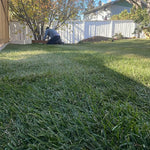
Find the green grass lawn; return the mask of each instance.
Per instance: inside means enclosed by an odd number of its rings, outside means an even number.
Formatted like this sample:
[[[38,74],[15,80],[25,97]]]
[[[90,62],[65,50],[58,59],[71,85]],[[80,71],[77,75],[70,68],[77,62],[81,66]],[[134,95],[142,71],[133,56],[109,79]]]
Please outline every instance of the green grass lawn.
[[[61,150],[148,150],[150,147],[150,41],[146,40],[124,40],[112,42],[91,43],[72,45],[8,45],[5,49],[0,52],[0,150]]]

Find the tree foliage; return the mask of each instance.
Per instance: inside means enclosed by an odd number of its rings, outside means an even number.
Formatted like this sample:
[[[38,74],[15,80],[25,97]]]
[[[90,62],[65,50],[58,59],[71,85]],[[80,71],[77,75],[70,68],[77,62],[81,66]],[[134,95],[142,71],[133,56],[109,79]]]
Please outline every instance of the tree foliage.
[[[150,0],[144,0],[146,1],[140,0],[126,0],[130,3],[134,5],[133,6],[131,9],[130,13],[127,12],[127,10],[122,11],[120,14],[112,16],[111,20],[134,20],[134,22],[138,24],[137,29],[136,27],[135,32],[139,34],[142,30],[143,30],[145,34],[149,39],[150,35],[150,26],[149,28],[150,20]]]
[[[144,0],[146,1],[140,0],[126,0],[130,3],[133,4],[133,7],[131,11],[132,11],[132,14],[134,14],[133,20],[135,20],[135,22],[145,25],[148,25],[150,22],[150,0]]]
[[[102,4],[101,0],[84,0],[84,4],[83,2],[84,6],[85,11],[86,10],[88,10],[98,7],[96,6],[101,6]]]
[[[10,10],[12,14],[13,18],[14,18],[22,22],[24,22],[28,25],[32,32],[35,40],[39,39],[43,39],[42,38],[44,31],[44,26],[45,24],[49,24],[50,27],[55,20],[55,29],[59,28],[60,27],[65,24],[65,22],[69,19],[73,19],[78,16],[78,11],[81,10],[82,6],[83,0],[10,0],[9,2]]]
[[[133,20],[141,26],[148,26],[150,22],[150,18],[149,7],[148,1],[150,1],[150,0],[148,0],[145,2],[144,2],[141,0],[126,0],[129,2],[134,5],[133,6],[131,9],[130,13],[127,12],[127,10],[122,11],[119,15],[116,15],[112,16],[112,20]]]
[[[122,11],[121,13],[117,15],[114,15],[110,18],[113,20],[134,20],[134,22],[140,24],[142,26],[147,26],[149,23],[149,17],[146,9],[138,8],[137,10],[135,6],[134,5],[132,9],[131,7],[131,11],[129,12],[126,10]]]
[[[127,13],[129,12],[126,10],[123,11],[119,14],[118,15],[114,15],[110,18],[113,20],[132,20],[131,17],[131,13]]]
[[[86,9],[91,9],[95,8],[95,2],[96,4],[95,0],[85,0],[85,3],[84,1]]]

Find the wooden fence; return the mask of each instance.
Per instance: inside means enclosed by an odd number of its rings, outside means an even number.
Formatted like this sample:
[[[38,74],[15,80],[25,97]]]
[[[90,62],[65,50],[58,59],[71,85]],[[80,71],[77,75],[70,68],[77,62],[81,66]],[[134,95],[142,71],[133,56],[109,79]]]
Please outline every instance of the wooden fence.
[[[0,44],[7,43],[9,40],[9,28],[8,13],[8,5],[7,0],[0,0]]]
[[[117,33],[121,33],[124,37],[129,37],[131,38],[135,36],[133,33],[135,29],[136,25],[133,21],[128,20],[126,21],[73,21],[68,23],[68,26],[63,27],[60,29],[58,31],[61,37],[63,42],[71,44],[72,43],[77,43],[82,40],[85,39],[95,36],[98,36],[111,37]],[[18,22],[10,22],[10,40],[12,43],[21,44],[29,44],[33,38],[32,33],[29,28],[25,25],[23,25]],[[141,38],[145,38],[142,36],[141,34]]]

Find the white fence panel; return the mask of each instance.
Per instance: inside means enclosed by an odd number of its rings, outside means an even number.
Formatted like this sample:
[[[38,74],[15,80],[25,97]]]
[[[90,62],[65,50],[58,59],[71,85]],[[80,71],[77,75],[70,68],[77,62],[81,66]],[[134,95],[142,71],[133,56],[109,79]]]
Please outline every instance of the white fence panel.
[[[96,21],[95,24],[96,31],[94,36],[100,36],[111,37],[111,21],[100,21],[102,22]]]
[[[58,31],[61,37],[63,42],[68,43],[76,43],[83,39],[84,39],[84,22],[80,21],[71,21],[73,22],[68,22],[67,25],[66,25],[60,29]]]
[[[129,21],[113,21],[113,35],[116,33],[120,33],[125,37],[132,37],[135,35],[133,33],[135,29],[136,25],[133,21],[127,20]]]
[[[100,32],[98,32],[100,33],[96,35],[98,36],[111,37],[112,37],[112,26],[111,21],[105,21],[101,22],[101,24],[100,26],[97,22],[97,25],[99,29]]]
[[[125,37],[132,37],[134,36],[133,33],[136,26],[136,24],[132,21],[79,21],[71,21],[73,22],[68,22],[68,27],[62,27],[59,31],[60,34],[62,39],[65,43],[77,43],[81,40],[89,38],[95,36],[100,36],[109,37],[111,38],[116,33],[120,33]]]
[[[16,44],[31,44],[32,42],[32,40],[33,36],[31,31],[28,26],[24,25],[26,24],[22,24],[19,22],[10,22],[10,34],[9,32],[10,36],[9,34],[10,38],[10,42]]]
[[[68,22],[68,24],[58,30],[63,42],[70,44],[73,43],[77,43],[82,40],[85,39],[95,36],[100,36],[109,37],[111,38],[116,33],[120,33],[125,37],[131,37],[135,36],[133,33],[136,26],[136,24],[132,21],[126,20],[128,21],[74,21]],[[17,22],[11,22],[10,25],[10,40],[12,43],[23,44],[30,44],[33,38],[34,37],[30,37],[32,34],[29,28],[30,27],[28,27]]]

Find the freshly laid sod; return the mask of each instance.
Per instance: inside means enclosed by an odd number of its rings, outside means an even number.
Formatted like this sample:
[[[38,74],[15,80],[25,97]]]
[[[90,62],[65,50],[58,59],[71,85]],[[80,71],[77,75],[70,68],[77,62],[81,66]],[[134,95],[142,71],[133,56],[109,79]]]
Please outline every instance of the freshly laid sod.
[[[146,40],[125,40],[121,41],[96,43],[91,43],[72,45],[40,45],[36,44],[30,45],[8,45],[5,49],[0,52],[0,149],[13,150],[74,150],[138,150],[148,150],[150,147],[150,41]]]

